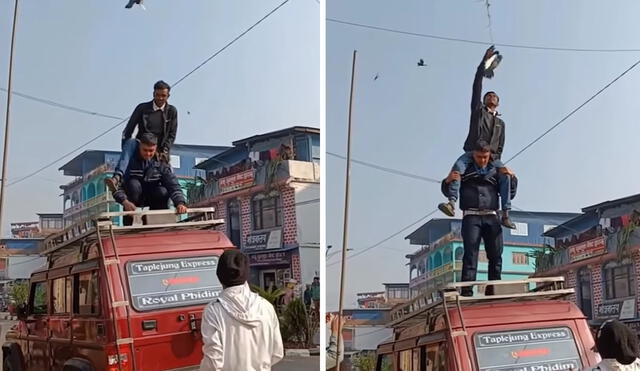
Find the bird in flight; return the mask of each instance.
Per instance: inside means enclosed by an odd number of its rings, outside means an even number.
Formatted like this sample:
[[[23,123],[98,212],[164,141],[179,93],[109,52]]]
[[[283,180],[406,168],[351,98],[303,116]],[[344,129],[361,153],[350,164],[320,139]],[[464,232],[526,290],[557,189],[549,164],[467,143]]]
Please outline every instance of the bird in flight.
[[[379,78],[379,74],[377,72],[373,79],[374,81],[378,79]]]
[[[418,60],[417,66],[421,67],[426,66],[427,66],[424,62],[424,60],[422,58]]]
[[[129,9],[133,7],[134,4],[136,4],[140,5],[144,10],[145,8],[143,4],[143,0],[129,0],[125,7],[125,8]]]

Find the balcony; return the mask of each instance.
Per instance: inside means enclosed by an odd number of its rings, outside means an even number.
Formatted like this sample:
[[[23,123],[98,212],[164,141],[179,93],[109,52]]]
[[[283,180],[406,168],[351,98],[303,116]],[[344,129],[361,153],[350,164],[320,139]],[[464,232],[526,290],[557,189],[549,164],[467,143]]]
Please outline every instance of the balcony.
[[[106,192],[80,203],[74,205],[64,210],[64,217],[67,217],[81,211],[92,207],[105,202],[114,201],[110,193]]]
[[[268,176],[271,169],[271,162],[268,162],[264,165],[256,169],[250,169],[241,171],[209,182],[195,187],[189,190],[189,202],[193,205],[203,202],[224,194],[230,193],[260,185],[264,185],[269,178],[271,183],[287,179],[306,182],[320,182],[320,166],[312,162],[289,160],[280,162],[273,176]]]

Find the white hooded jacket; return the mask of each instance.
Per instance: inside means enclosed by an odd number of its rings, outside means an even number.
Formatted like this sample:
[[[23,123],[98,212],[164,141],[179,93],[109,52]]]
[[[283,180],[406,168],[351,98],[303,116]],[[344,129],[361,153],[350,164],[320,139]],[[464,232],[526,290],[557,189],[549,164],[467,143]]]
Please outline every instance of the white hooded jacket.
[[[279,322],[273,306],[267,301],[251,291],[247,283],[243,285],[226,288],[216,300],[207,305],[203,314],[202,322],[203,352],[204,356],[200,366],[200,371],[258,371],[271,370],[272,366],[283,358],[284,351],[279,326]]]
[[[593,368],[589,370],[594,371],[640,371],[640,359],[636,359],[633,363],[626,365],[621,364],[614,359],[604,359]]]

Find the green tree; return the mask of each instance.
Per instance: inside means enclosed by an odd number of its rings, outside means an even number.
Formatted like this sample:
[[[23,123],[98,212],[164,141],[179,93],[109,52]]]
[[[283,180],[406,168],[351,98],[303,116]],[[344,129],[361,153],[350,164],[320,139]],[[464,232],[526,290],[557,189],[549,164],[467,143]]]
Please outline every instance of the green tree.
[[[274,289],[266,290],[258,286],[252,285],[251,286],[252,291],[256,293],[269,302],[277,308],[277,304],[278,300],[285,292],[285,288],[279,289]]]
[[[368,352],[366,353],[361,353],[353,359],[353,364],[356,368],[356,370],[361,371],[374,371],[376,363],[376,356],[375,352]]]
[[[17,283],[12,286],[9,294],[11,299],[15,302],[16,305],[27,303],[29,294],[29,284],[25,282],[26,283]]]
[[[290,302],[284,310],[280,320],[281,329],[281,333],[285,342],[294,344],[309,349],[312,345],[313,339],[319,328],[319,318],[313,313],[308,312],[303,302],[299,297]]]

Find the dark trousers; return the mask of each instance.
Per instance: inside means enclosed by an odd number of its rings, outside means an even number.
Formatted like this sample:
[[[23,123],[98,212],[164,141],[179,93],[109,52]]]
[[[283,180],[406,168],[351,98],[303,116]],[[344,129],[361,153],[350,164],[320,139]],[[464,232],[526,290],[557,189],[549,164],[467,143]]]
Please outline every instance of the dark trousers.
[[[477,272],[479,249],[481,241],[483,241],[489,265],[488,272],[488,280],[500,280],[502,267],[503,237],[501,225],[496,215],[468,215],[463,217],[462,226],[462,234],[464,246],[463,264],[461,278],[462,281],[475,281]]]
[[[147,206],[152,210],[157,210],[168,209],[169,194],[166,188],[162,186],[150,186],[137,179],[129,179],[125,182],[124,187],[128,200],[135,204],[138,207],[143,207]],[[129,216],[125,216],[122,223],[126,226],[132,225],[133,221],[133,217]]]

